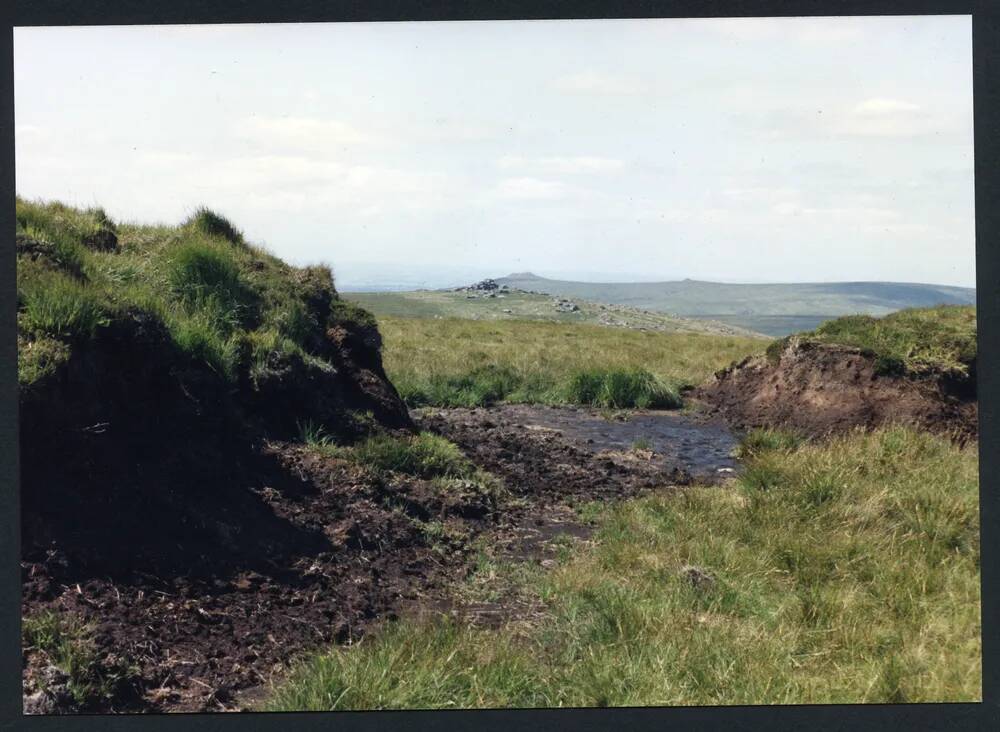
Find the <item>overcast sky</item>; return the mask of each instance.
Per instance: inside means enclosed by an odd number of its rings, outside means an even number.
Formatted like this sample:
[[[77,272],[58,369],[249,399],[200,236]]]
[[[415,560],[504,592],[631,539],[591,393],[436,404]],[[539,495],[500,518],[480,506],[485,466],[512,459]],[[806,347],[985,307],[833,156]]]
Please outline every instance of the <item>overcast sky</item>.
[[[401,283],[435,286],[514,271],[596,280],[693,278],[732,281],[896,280],[974,286],[974,243],[971,24],[968,16],[868,18],[551,21],[15,29],[16,172],[19,195],[103,206],[116,219],[177,222],[202,203],[227,215],[253,239],[294,263],[329,262],[341,287]]]

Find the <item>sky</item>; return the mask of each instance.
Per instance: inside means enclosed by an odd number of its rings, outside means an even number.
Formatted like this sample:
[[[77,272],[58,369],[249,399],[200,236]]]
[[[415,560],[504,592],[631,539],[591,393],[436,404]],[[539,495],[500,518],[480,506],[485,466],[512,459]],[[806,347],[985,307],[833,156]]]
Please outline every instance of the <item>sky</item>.
[[[15,29],[15,127],[17,192],[22,196],[104,208],[117,220],[176,223],[203,204],[229,217],[252,240],[294,264],[330,263],[340,288],[446,286],[514,272],[596,281],[695,279],[735,282],[882,280],[975,285],[971,25],[969,16],[869,17],[149,26]]]

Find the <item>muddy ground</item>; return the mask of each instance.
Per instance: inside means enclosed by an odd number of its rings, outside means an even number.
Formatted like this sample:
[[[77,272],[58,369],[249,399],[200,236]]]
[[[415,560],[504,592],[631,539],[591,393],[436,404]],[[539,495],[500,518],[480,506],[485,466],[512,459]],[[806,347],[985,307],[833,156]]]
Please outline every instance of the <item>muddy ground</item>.
[[[708,412],[725,419],[736,428],[773,427],[787,428],[815,437],[857,428],[872,428],[891,423],[904,423],[932,432],[948,435],[962,443],[978,436],[978,414],[974,363],[967,374],[929,372],[920,374],[894,374],[881,372],[876,358],[857,349],[799,341],[793,338],[777,358],[754,356],[718,372],[713,379],[686,395],[702,404]]]
[[[100,672],[116,678],[108,696],[96,696],[82,705],[38,691],[49,670],[44,654],[28,650],[25,657],[25,690],[34,712],[224,711],[251,707],[300,655],[333,644],[357,641],[371,626],[406,612],[451,612],[478,622],[499,623],[518,606],[460,607],[451,594],[456,581],[468,575],[475,559],[475,541],[486,539],[506,558],[544,563],[557,536],[588,536],[571,507],[594,500],[621,499],[661,487],[722,479],[736,467],[729,455],[735,440],[724,428],[701,419],[666,413],[635,413],[624,420],[584,410],[510,406],[476,410],[430,410],[415,416],[419,425],[454,440],[476,464],[499,477],[507,490],[494,493],[457,485],[444,492],[427,480],[377,474],[288,442],[259,444],[246,464],[218,466],[192,478],[163,468],[153,480],[156,495],[169,496],[173,479],[204,483],[204,498],[150,526],[174,526],[176,548],[145,552],[141,526],[133,529],[127,544],[106,536],[107,548],[98,540],[99,526],[52,532],[29,531],[37,540],[23,549],[23,613],[31,617],[49,609],[76,616],[93,627]],[[168,499],[138,499],[151,514],[178,510]],[[119,547],[113,558],[97,550]]]
[[[484,409],[427,410],[417,416],[418,425],[441,434],[460,446],[476,463],[507,478],[513,490],[523,495],[573,502],[619,497],[662,484],[665,475],[675,484],[713,482],[736,467],[732,453],[738,441],[720,422],[689,414],[645,410],[622,413],[602,413],[588,408],[505,405]]]

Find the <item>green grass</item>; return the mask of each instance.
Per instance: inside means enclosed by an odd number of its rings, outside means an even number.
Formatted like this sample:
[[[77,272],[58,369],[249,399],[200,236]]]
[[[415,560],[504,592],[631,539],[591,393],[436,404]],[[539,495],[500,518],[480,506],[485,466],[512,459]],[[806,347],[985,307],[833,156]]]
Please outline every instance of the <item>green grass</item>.
[[[63,271],[77,278],[81,277],[85,259],[81,244],[66,236],[50,236],[43,230],[33,225],[29,225],[20,232],[26,237],[38,243],[47,253],[49,259],[55,269]]]
[[[219,326],[220,317],[214,312],[196,311],[185,317],[170,318],[169,329],[175,345],[195,363],[206,366],[219,375],[227,379],[234,379],[239,341],[231,335],[232,329]]]
[[[19,333],[18,340],[18,382],[22,384],[33,383],[54,374],[68,359],[70,351],[69,346],[57,339],[45,336],[41,336],[31,339],[24,338]]]
[[[243,281],[236,260],[231,251],[210,242],[190,242],[173,248],[167,267],[167,279],[172,295],[188,305],[208,307],[223,312],[237,312],[246,308],[251,295]]]
[[[30,238],[52,244],[59,252],[65,254],[75,260],[75,264],[79,265],[83,263],[82,255],[77,250],[81,248],[89,249],[104,230],[117,231],[115,223],[110,220],[102,208],[77,209],[58,202],[29,202],[18,197],[16,201],[15,224],[16,233],[25,235]]]
[[[982,698],[979,568],[978,465],[975,447],[959,448],[947,440],[897,427],[871,433],[854,433],[819,445],[756,437],[747,475],[724,487],[704,487],[639,499],[594,512],[600,524],[596,545],[547,573],[527,576],[528,588],[546,603],[545,615],[535,623],[490,630],[443,621],[400,621],[350,647],[337,648],[302,662],[265,705],[271,710],[319,710],[332,709],[978,701]]]
[[[410,406],[482,406],[497,402],[594,404],[600,406],[677,406],[679,389],[701,382],[717,370],[744,356],[762,351],[767,342],[754,338],[635,331],[583,324],[571,325],[528,321],[492,322],[451,319],[382,318],[378,321],[384,344],[383,356],[387,374]]]
[[[71,616],[50,611],[22,618],[22,646],[26,652],[43,654],[48,662],[66,674],[68,690],[76,703],[85,707],[101,698],[112,699],[117,686],[126,682],[137,674],[138,670],[119,657],[113,655],[110,664],[106,658],[102,663],[93,636],[92,628]]]
[[[977,353],[977,325],[975,308],[971,306],[939,306],[939,307],[906,309],[878,318],[862,315],[848,316],[826,322],[815,330],[799,335],[802,340],[841,345],[859,348],[875,357],[880,373],[920,373],[930,371],[966,374]],[[768,355],[774,360],[788,341],[784,339],[774,342],[768,349]]]
[[[386,434],[372,435],[352,446],[338,446],[333,444],[323,432],[312,425],[305,425],[302,429],[302,438],[305,443],[330,455],[346,459],[373,470],[402,473],[425,479],[440,478],[468,478],[475,474],[475,467],[463,454],[459,448],[445,438],[426,432],[411,436],[398,436]]]
[[[421,406],[468,407],[484,406],[507,400],[517,400],[519,395],[532,393],[531,388],[522,374],[507,366],[485,364],[459,374],[430,373],[423,381],[396,383],[401,395],[408,405],[417,407]],[[544,385],[538,385],[533,391],[537,394],[543,393]]]
[[[792,432],[771,428],[751,429],[740,443],[737,449],[737,456],[743,459],[751,458],[761,453],[771,451],[771,452],[793,450],[803,443],[803,438]]]
[[[714,335],[731,335],[754,336],[752,332],[711,320],[682,318],[663,312],[656,312],[624,306],[610,307],[602,303],[579,299],[573,300],[579,309],[572,311],[560,311],[555,308],[552,296],[516,291],[498,293],[494,298],[472,297],[465,291],[454,292],[447,290],[420,290],[403,292],[346,292],[344,297],[365,307],[377,317],[437,319],[455,318],[473,320],[501,321],[524,320],[570,324],[604,325],[610,327],[676,333],[696,333]]]
[[[259,247],[245,241],[242,234],[224,217],[203,208],[179,226],[149,225],[111,221],[102,209],[78,209],[58,203],[16,199],[16,232],[26,238],[17,262],[19,361],[19,383],[26,387],[52,374],[83,342],[99,337],[104,328],[140,312],[162,323],[176,351],[178,368],[203,370],[233,384],[248,374],[252,381],[295,356],[324,371],[334,368],[321,356],[328,328],[338,324],[369,326],[373,319],[355,304],[340,301],[329,267],[293,268]],[[113,232],[118,244],[110,250],[95,243],[101,233]]]
[[[202,206],[184,224],[210,237],[224,239],[232,244],[243,244],[243,234],[225,217]]]
[[[24,332],[32,335],[49,336],[69,341],[92,338],[99,327],[109,321],[106,305],[94,291],[72,278],[59,272],[42,271],[36,273],[34,277],[27,278],[19,292],[20,308],[18,315],[18,326]]]
[[[593,369],[577,372],[571,375],[566,386],[566,400],[572,403],[610,409],[637,408],[680,408],[682,401],[677,389],[645,369],[632,368],[630,369]]]

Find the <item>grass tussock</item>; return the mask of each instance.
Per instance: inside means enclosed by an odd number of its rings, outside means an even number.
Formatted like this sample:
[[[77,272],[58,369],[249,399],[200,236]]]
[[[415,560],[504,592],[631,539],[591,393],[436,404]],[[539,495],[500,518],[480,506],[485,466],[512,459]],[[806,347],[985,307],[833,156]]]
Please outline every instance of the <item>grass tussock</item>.
[[[137,674],[138,670],[112,654],[111,659],[101,659],[90,627],[74,617],[50,611],[46,611],[37,615],[22,618],[22,646],[25,652],[43,654],[47,662],[66,674],[68,690],[74,702],[84,708],[100,699],[113,699],[121,686]]]
[[[791,451],[800,446],[804,441],[803,437],[793,432],[781,429],[769,428],[751,429],[744,437],[737,448],[737,456],[742,459],[749,459],[766,452]]]
[[[336,324],[364,327],[372,317],[353,304],[343,305],[334,287],[332,273],[325,267],[293,268],[251,243],[225,218],[204,208],[179,226],[143,225],[112,221],[102,209],[78,209],[59,203],[16,199],[19,383],[25,387],[51,374],[81,343],[99,337],[104,328],[139,314],[160,322],[177,352],[179,367],[201,369],[233,384],[246,374],[253,380],[279,370],[293,356],[322,369],[333,368],[321,356],[328,328]]]
[[[594,325],[521,321],[495,322],[450,319],[426,320],[387,317],[378,320],[384,343],[384,362],[389,377],[409,406],[484,406],[499,402],[542,403],[575,403],[614,408],[645,406],[674,407],[680,403],[679,392],[685,386],[697,384],[731,362],[763,349],[760,339],[620,330]]]
[[[960,449],[947,440],[901,428],[848,435],[825,444],[796,444],[773,435],[754,437],[747,473],[730,486],[702,488],[630,501],[601,511],[597,546],[536,577],[530,589],[546,602],[546,617],[527,628],[476,629],[449,622],[402,622],[351,647],[337,649],[302,663],[266,705],[273,710],[404,708],[758,704],[971,701],[981,700],[981,641],[977,456],[974,449]]]
[[[215,297],[221,307],[238,308],[247,296],[247,288],[243,282],[235,259],[230,252],[206,242],[193,242],[183,244],[173,249],[167,267],[168,284],[174,296],[188,304],[196,304]]]
[[[570,378],[566,387],[567,402],[609,409],[644,408],[678,408],[683,404],[678,390],[643,368],[631,368],[629,369],[591,369],[574,373]]]
[[[221,238],[232,244],[240,245],[244,243],[243,233],[239,230],[225,217],[205,207],[201,207],[184,223],[186,225],[207,236]]]
[[[62,364],[69,359],[70,347],[58,339],[43,336],[32,339],[26,338],[18,334],[18,380],[19,384],[33,383],[54,374]]]
[[[901,374],[933,371],[967,374],[977,355],[976,309],[972,306],[937,306],[939,307],[905,309],[879,318],[863,315],[849,316],[827,321],[814,331],[800,334],[799,339],[859,348],[875,357],[880,372]],[[781,339],[768,346],[768,355],[773,359],[779,355],[788,339]]]
[[[33,336],[46,336],[71,341],[91,338],[100,326],[108,323],[108,310],[97,293],[78,281],[61,273],[43,271],[28,279],[19,291],[19,310],[18,325],[24,332]]]
[[[416,435],[398,436],[387,434],[374,434],[351,446],[339,446],[334,444],[321,429],[310,423],[301,427],[301,439],[308,445],[329,455],[349,460],[378,472],[393,472],[406,474],[425,479],[444,478],[469,478],[476,473],[475,467],[453,443],[442,437],[429,432],[422,432]]]

